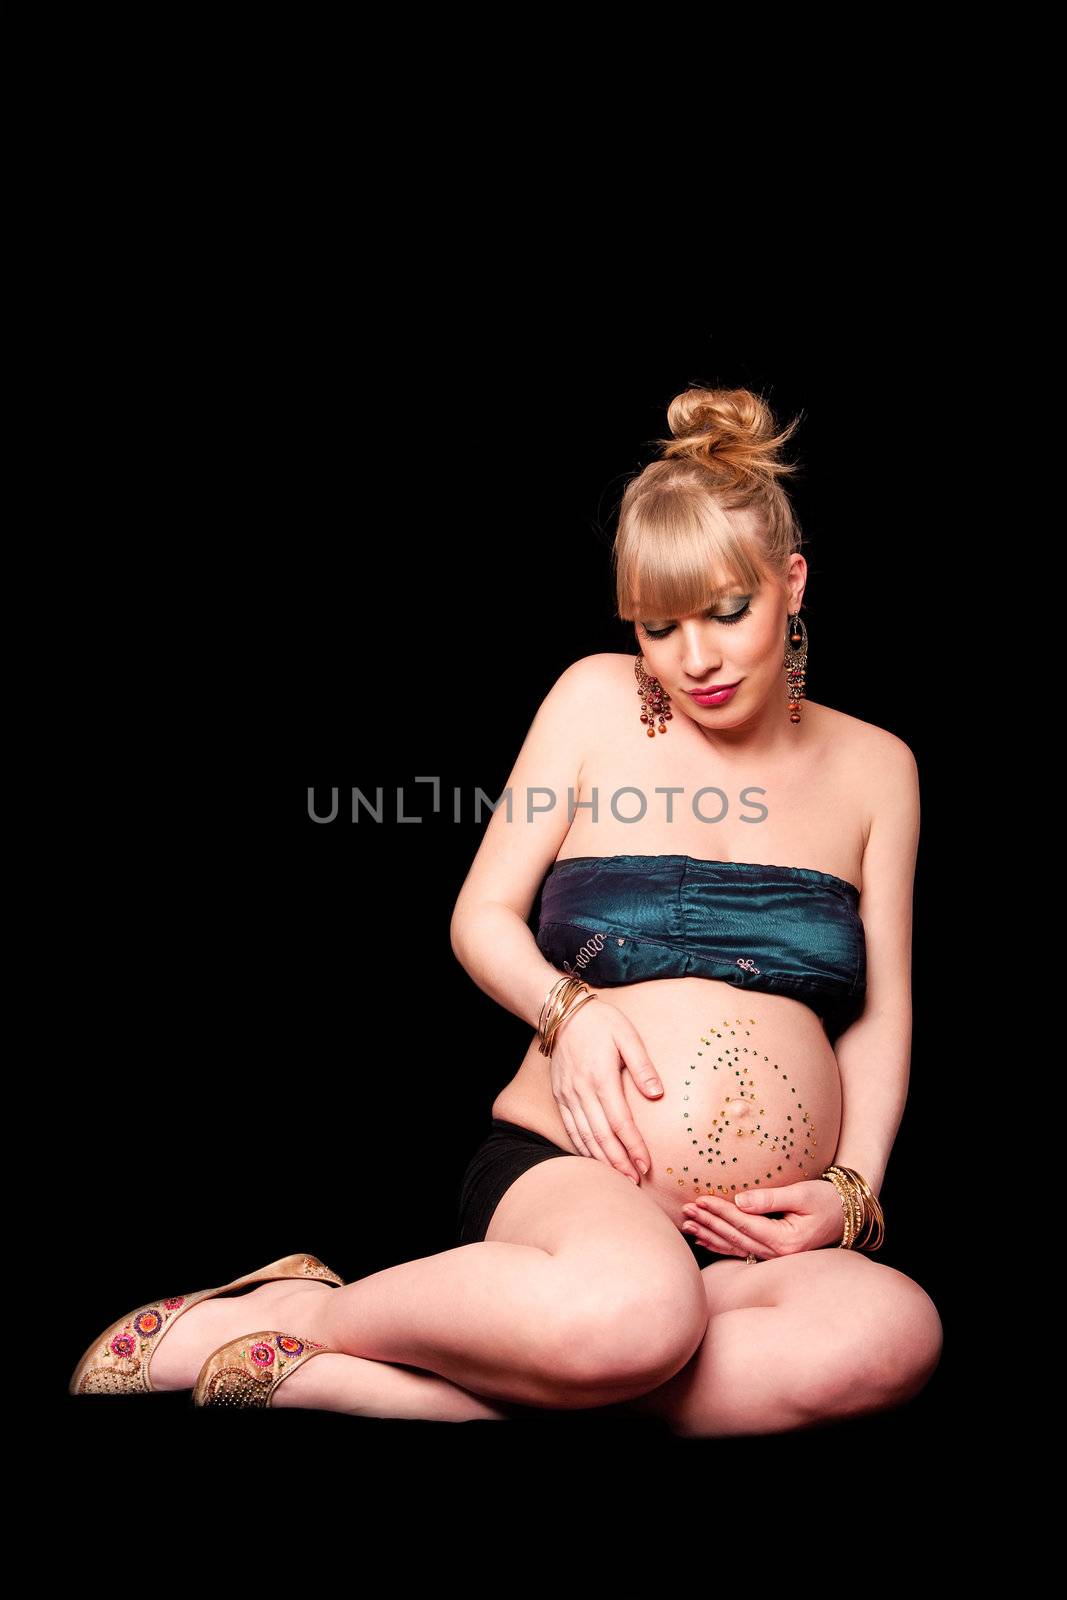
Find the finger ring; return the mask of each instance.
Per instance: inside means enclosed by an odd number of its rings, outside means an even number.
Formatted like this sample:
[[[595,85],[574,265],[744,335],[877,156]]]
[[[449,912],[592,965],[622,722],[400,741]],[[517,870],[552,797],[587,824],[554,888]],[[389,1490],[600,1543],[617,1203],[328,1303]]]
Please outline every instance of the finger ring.
[[[759,1258],[752,1254],[748,1254],[746,1257],[746,1263],[756,1263]]]

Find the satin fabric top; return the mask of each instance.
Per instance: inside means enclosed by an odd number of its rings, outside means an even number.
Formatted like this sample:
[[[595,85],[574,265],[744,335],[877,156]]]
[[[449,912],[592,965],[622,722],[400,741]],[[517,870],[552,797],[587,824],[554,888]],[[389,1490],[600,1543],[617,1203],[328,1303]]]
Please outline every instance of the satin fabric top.
[[[585,977],[596,988],[695,975],[727,982],[740,989],[775,992],[808,1004],[823,1020],[829,1034],[836,1034],[862,1011],[866,984],[866,940],[858,908],[860,892],[851,882],[814,869],[760,864],[710,861],[682,855],[573,856],[554,863],[543,884],[537,945],[546,958],[562,971]]]

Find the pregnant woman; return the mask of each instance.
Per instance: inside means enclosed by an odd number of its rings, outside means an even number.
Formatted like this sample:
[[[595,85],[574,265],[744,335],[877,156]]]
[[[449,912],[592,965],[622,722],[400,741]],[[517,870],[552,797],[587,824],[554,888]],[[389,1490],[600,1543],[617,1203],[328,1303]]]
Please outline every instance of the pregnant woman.
[[[190,1388],[197,1405],[287,1405],[439,1420],[506,1419],[523,1407],[623,1407],[659,1416],[687,1436],[782,1432],[898,1405],[924,1387],[941,1357],[942,1325],[929,1295],[909,1276],[873,1258],[883,1227],[878,1195],[905,1104],[910,1061],[912,892],[919,823],[918,779],[912,751],[893,734],[804,697],[807,630],[800,615],[807,570],[778,452],[784,440],[763,400],[746,390],[687,390],[672,402],[663,453],[626,487],[614,555],[619,616],[633,622],[640,654],[585,656],[564,671],[541,703],[453,910],[452,948],[475,983],[534,1030],[523,1062],[492,1104],[489,1129],[462,1177],[455,1248],[345,1284],[314,1256],[287,1256],[226,1285],[137,1307],[91,1344],[69,1382],[76,1395]],[[527,920],[541,889],[537,938]]]

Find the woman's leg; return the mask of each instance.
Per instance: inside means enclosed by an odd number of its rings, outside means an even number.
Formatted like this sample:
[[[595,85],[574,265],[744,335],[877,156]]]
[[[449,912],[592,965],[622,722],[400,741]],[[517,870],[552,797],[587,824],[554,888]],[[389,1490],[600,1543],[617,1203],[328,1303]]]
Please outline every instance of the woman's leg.
[[[529,1168],[510,1186],[495,1211],[485,1240],[381,1270],[341,1289],[320,1284],[266,1285],[240,1297],[204,1302],[178,1320],[155,1356],[152,1369],[161,1386],[185,1387],[213,1348],[254,1328],[274,1327],[322,1340],[342,1355],[421,1369],[403,1389],[381,1374],[383,1390],[412,1402],[421,1388],[432,1404],[469,1404],[471,1398],[556,1408],[605,1406],[657,1388],[682,1369],[699,1345],[709,1318],[702,1275],[688,1245],[657,1205],[612,1168],[584,1157],[561,1156]],[[278,1387],[275,1405],[317,1395],[322,1405],[331,1352],[309,1361]],[[361,1378],[334,1363],[335,1381],[345,1385],[344,1410]],[[417,1380],[434,1374],[467,1393],[466,1401]]]
[[[706,1437],[791,1431],[894,1407],[916,1395],[938,1366],[943,1343],[942,1325],[935,1305],[920,1285],[903,1273],[857,1252],[830,1248],[750,1263],[723,1259],[701,1270],[710,1314],[706,1334],[691,1361],[662,1387],[630,1401],[627,1408],[666,1419],[674,1432],[684,1436]]]
[[[435,1375],[330,1350],[305,1363],[276,1387],[271,1404],[276,1409],[290,1406],[335,1410],[358,1416],[439,1421],[508,1420],[509,1408],[469,1392]],[[240,1295],[201,1303],[175,1322],[151,1363],[154,1390],[192,1389],[207,1354],[237,1336],[270,1328],[321,1337],[320,1305],[337,1289],[310,1280],[272,1283]]]
[[[450,1422],[509,1420],[513,1413],[507,1402],[487,1400],[431,1373],[414,1371],[401,1366],[328,1351],[305,1363],[275,1389],[271,1406],[332,1410],[364,1417]]]

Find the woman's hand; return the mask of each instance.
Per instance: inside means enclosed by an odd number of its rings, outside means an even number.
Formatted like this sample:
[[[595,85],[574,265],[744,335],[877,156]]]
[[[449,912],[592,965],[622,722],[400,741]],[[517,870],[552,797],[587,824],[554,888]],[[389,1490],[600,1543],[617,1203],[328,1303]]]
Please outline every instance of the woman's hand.
[[[688,1219],[680,1230],[696,1239],[702,1247],[719,1254],[768,1259],[842,1243],[844,1228],[843,1205],[834,1185],[820,1178],[782,1186],[743,1190],[729,1200],[708,1194],[682,1207]],[[771,1212],[785,1213],[778,1219],[765,1215]]]
[[[650,1155],[633,1119],[622,1089],[621,1068],[625,1068],[641,1092],[652,1099],[664,1091],[635,1027],[621,1011],[599,998],[588,1002],[558,1027],[549,1063],[552,1089],[568,1134],[578,1154],[587,1155],[611,1165],[638,1185],[651,1168]]]

